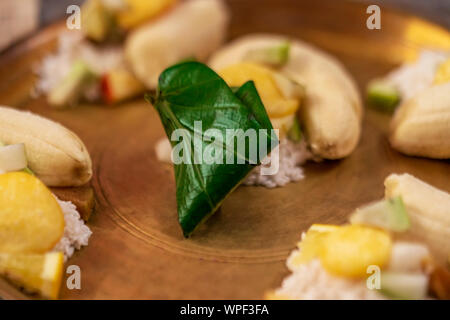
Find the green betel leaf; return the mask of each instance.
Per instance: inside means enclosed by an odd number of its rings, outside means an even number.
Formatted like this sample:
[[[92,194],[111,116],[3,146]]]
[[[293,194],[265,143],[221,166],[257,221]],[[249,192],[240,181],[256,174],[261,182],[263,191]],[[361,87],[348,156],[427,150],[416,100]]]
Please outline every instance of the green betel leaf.
[[[161,74],[156,97],[150,98],[159,114],[167,135],[172,145],[176,184],[176,195],[178,207],[179,222],[186,237],[190,235],[199,224],[205,220],[217,210],[225,198],[239,185],[249,172],[265,158],[278,143],[278,139],[255,87],[253,82],[247,82],[242,87],[231,89],[215,72],[205,65],[197,62],[184,62],[168,68]]]

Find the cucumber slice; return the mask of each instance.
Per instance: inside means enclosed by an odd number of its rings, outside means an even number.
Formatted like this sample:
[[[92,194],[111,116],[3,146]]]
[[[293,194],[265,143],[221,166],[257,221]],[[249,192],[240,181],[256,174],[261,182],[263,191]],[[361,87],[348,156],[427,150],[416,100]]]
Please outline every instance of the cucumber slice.
[[[387,297],[394,299],[413,300],[418,300],[423,299],[426,297],[428,289],[428,276],[424,274],[420,273],[404,273],[386,272],[382,272],[380,280],[381,287],[380,292]]]
[[[386,112],[393,112],[400,101],[401,97],[400,92],[392,85],[382,80],[375,80],[370,82],[367,89],[367,96],[368,104],[376,108]]]
[[[289,59],[290,47],[290,41],[282,41],[279,45],[271,47],[264,48],[254,49],[248,51],[245,56],[245,60],[248,60],[277,67],[280,67],[287,63]]]
[[[25,169],[27,166],[27,161],[24,144],[14,144],[0,147],[0,171],[3,172],[19,171]]]
[[[296,117],[292,126],[289,130],[288,133],[288,138],[294,142],[298,142],[297,143],[301,141],[303,136],[300,124],[297,118]]]
[[[407,231],[410,227],[410,220],[402,199],[400,196],[391,199],[383,200],[373,203],[358,209],[351,215],[350,220],[351,224],[359,224],[373,226],[396,232],[402,232]]]
[[[73,65],[69,72],[59,85],[52,89],[48,96],[48,100],[51,105],[57,107],[62,107],[74,103],[78,100],[86,86],[90,84],[96,78],[95,74],[85,62],[81,60],[77,60]]]

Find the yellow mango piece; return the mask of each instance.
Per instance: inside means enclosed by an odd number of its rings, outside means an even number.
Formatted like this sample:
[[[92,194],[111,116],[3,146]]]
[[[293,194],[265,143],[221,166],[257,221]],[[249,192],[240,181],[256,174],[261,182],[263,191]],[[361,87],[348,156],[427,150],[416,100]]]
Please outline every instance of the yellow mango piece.
[[[322,265],[329,273],[340,276],[351,277],[367,277],[367,267],[371,265],[375,265],[381,268],[386,265],[389,260],[391,252],[392,242],[390,235],[386,232],[382,230],[358,225],[348,225],[331,232],[326,233],[322,240],[322,247],[320,253],[320,258]]]
[[[441,84],[450,81],[450,59],[447,60],[441,64],[439,66],[436,72],[434,80],[434,84]]]
[[[139,25],[146,21],[159,15],[163,11],[173,5],[178,1],[176,0],[124,0],[125,4],[125,8],[121,10],[117,14],[117,20],[119,25],[125,29],[130,29]]]
[[[5,253],[43,253],[53,248],[63,235],[64,227],[64,218],[62,210],[51,191],[36,177],[27,173],[19,172],[10,172],[12,173],[0,174],[0,252]]]
[[[341,227],[336,225],[318,224],[313,224],[308,230],[305,236],[302,241],[298,243],[298,248],[301,250],[289,260],[289,266],[296,267],[302,264],[307,263],[316,258],[319,258],[322,251],[323,241],[326,235],[330,232],[333,232]]]
[[[270,118],[279,118],[291,115],[298,110],[300,103],[300,99],[285,98],[278,87],[274,77],[274,72],[269,68],[255,63],[247,62],[244,62],[229,66],[219,71],[218,73],[230,87],[239,87],[248,81],[253,80],[263,103]]]
[[[0,274],[19,286],[25,288],[26,291],[32,293],[38,293],[41,297],[49,299],[57,299],[58,297],[63,273],[64,257],[61,252],[53,252],[44,254],[16,254],[0,253]]]

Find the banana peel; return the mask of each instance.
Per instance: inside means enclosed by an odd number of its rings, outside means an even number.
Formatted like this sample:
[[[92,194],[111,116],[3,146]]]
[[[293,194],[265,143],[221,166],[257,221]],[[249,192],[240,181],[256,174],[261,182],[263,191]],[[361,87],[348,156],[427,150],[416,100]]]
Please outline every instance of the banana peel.
[[[78,186],[86,184],[92,178],[92,162],[86,147],[77,135],[60,124],[31,113],[0,106],[0,141],[6,144],[24,143],[29,167],[47,186],[58,187],[67,186]]]
[[[305,99],[300,110],[301,121],[311,150],[317,156],[327,159],[338,159],[348,156],[356,147],[360,137],[362,113],[362,102],[355,83],[350,75],[338,60],[322,51],[300,40],[291,40],[282,36],[267,34],[256,34],[242,37],[234,41],[213,55],[208,64],[216,71],[245,60],[248,52],[253,50],[273,47],[290,40],[290,56],[287,62],[281,67],[277,71],[288,76],[305,87]]]

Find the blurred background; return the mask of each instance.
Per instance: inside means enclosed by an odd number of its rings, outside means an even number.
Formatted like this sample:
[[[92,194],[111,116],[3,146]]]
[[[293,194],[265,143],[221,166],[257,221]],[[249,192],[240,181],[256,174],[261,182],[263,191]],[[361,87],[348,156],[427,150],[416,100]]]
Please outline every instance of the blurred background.
[[[66,16],[66,10],[68,6],[74,4],[78,5],[82,4],[85,0],[0,0],[0,50],[4,49],[30,33],[51,23],[61,19]],[[450,0],[354,0],[348,0],[356,2],[364,2],[368,4],[376,4],[414,13],[419,16],[432,20],[449,29],[450,29]],[[310,1],[308,0],[297,0],[300,1]]]

